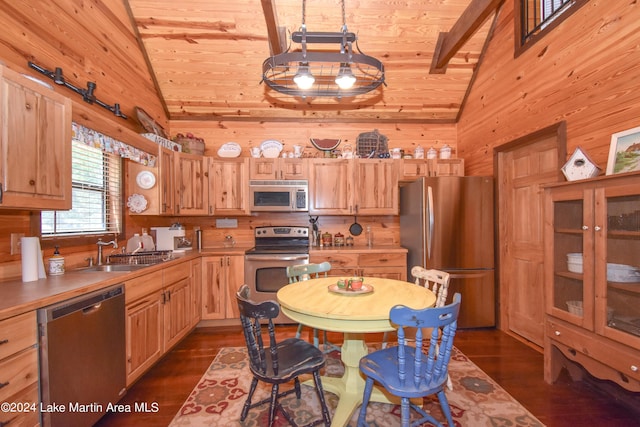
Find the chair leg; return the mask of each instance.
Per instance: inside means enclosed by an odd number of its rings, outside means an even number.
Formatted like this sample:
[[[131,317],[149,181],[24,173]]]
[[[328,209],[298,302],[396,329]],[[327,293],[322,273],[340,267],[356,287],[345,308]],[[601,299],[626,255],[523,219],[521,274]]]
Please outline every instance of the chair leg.
[[[319,345],[319,333],[317,329],[313,329],[313,343],[316,348],[320,348]]]
[[[402,427],[409,427],[410,425],[410,410],[411,406],[409,398],[407,398],[403,397],[402,399],[401,397],[401,423]]]
[[[357,427],[367,427],[366,418],[366,410],[369,403],[370,398],[373,387],[374,382],[372,378],[367,377],[366,380],[362,403],[357,423]]]
[[[438,398],[443,412],[447,420],[448,426],[454,426],[454,425],[450,408],[444,390],[441,390],[441,391],[437,393]]]
[[[279,385],[277,384],[273,384],[272,387],[271,394],[271,398],[269,412],[268,427],[272,427],[275,417],[275,415],[277,407],[277,402],[279,389]]]
[[[295,337],[298,338],[302,337],[301,336],[303,325],[301,324],[299,324],[297,330]]]
[[[328,410],[325,399],[321,382],[320,375],[318,370],[313,372],[314,384],[315,382],[316,390],[320,402],[322,414],[323,419],[326,427],[330,427],[331,422],[329,410]]]
[[[294,380],[294,387],[297,400],[301,398],[301,391],[300,382],[298,377],[295,377]]]
[[[258,379],[254,377],[251,383],[249,392],[241,413],[241,418],[239,420],[244,421],[247,415],[251,405],[252,396],[256,389],[256,387],[258,383]]]
[[[388,341],[388,332],[384,332],[382,341],[382,345],[381,348],[384,349],[387,347]]]

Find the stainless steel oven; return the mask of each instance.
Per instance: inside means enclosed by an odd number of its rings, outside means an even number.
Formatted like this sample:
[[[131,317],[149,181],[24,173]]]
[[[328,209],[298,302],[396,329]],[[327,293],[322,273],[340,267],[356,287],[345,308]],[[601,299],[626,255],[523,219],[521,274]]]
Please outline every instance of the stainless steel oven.
[[[309,231],[308,227],[286,226],[274,227],[268,226],[266,227],[257,227],[254,232],[255,240],[255,247],[245,253],[245,281],[251,289],[251,295],[253,300],[257,301],[276,300],[276,294],[279,289],[287,284],[286,268],[291,265],[308,264],[309,260]],[[281,313],[275,322],[279,323],[295,323]]]

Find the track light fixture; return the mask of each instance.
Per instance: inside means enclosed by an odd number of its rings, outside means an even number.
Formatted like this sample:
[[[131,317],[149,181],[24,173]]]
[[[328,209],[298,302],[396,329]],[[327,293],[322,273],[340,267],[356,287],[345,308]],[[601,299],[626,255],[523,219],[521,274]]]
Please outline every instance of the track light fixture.
[[[306,0],[303,0],[302,15],[302,24],[299,31],[293,32],[291,38],[292,42],[300,44],[300,50],[291,51],[291,46],[283,53],[269,57],[263,62],[262,81],[273,90],[289,95],[300,97],[351,97],[369,92],[384,84],[384,66],[380,61],[361,52],[357,44],[357,36],[347,30],[344,0],[341,1],[343,24],[340,32],[309,32],[306,27],[305,20]],[[315,44],[338,44],[340,48],[333,52],[325,50],[308,50],[308,46]],[[352,49],[355,41],[357,52]]]
[[[43,68],[30,61],[28,63],[29,67],[52,79],[56,84],[65,86],[80,95],[81,95],[84,101],[90,104],[94,103],[110,111],[115,115],[126,120],[127,116],[121,112],[120,104],[116,103],[112,106],[105,103],[96,98],[94,92],[97,86],[95,82],[87,82],[87,89],[81,89],[67,82],[64,77],[62,69],[57,66],[53,72]]]

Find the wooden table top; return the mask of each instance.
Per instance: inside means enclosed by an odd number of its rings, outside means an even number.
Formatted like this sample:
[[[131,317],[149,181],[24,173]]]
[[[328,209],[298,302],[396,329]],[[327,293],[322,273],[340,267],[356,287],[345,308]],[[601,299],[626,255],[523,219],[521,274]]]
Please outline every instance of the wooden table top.
[[[284,313],[294,320],[309,326],[325,330],[344,332],[380,332],[393,329],[389,322],[389,312],[392,307],[399,304],[418,309],[432,306],[435,302],[435,295],[429,290],[420,286],[407,282],[384,278],[364,277],[364,284],[372,286],[374,290],[370,293],[356,294],[340,294],[329,291],[329,286],[335,284],[340,277],[327,277],[291,284],[280,289],[277,294],[277,298]]]

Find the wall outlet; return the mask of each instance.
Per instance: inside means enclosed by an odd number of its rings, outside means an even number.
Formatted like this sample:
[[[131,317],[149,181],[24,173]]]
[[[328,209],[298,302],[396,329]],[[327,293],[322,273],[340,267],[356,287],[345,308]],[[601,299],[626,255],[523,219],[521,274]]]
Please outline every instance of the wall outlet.
[[[26,236],[25,235],[24,233],[11,233],[10,237],[11,241],[10,254],[13,255],[21,254],[21,238]]]

